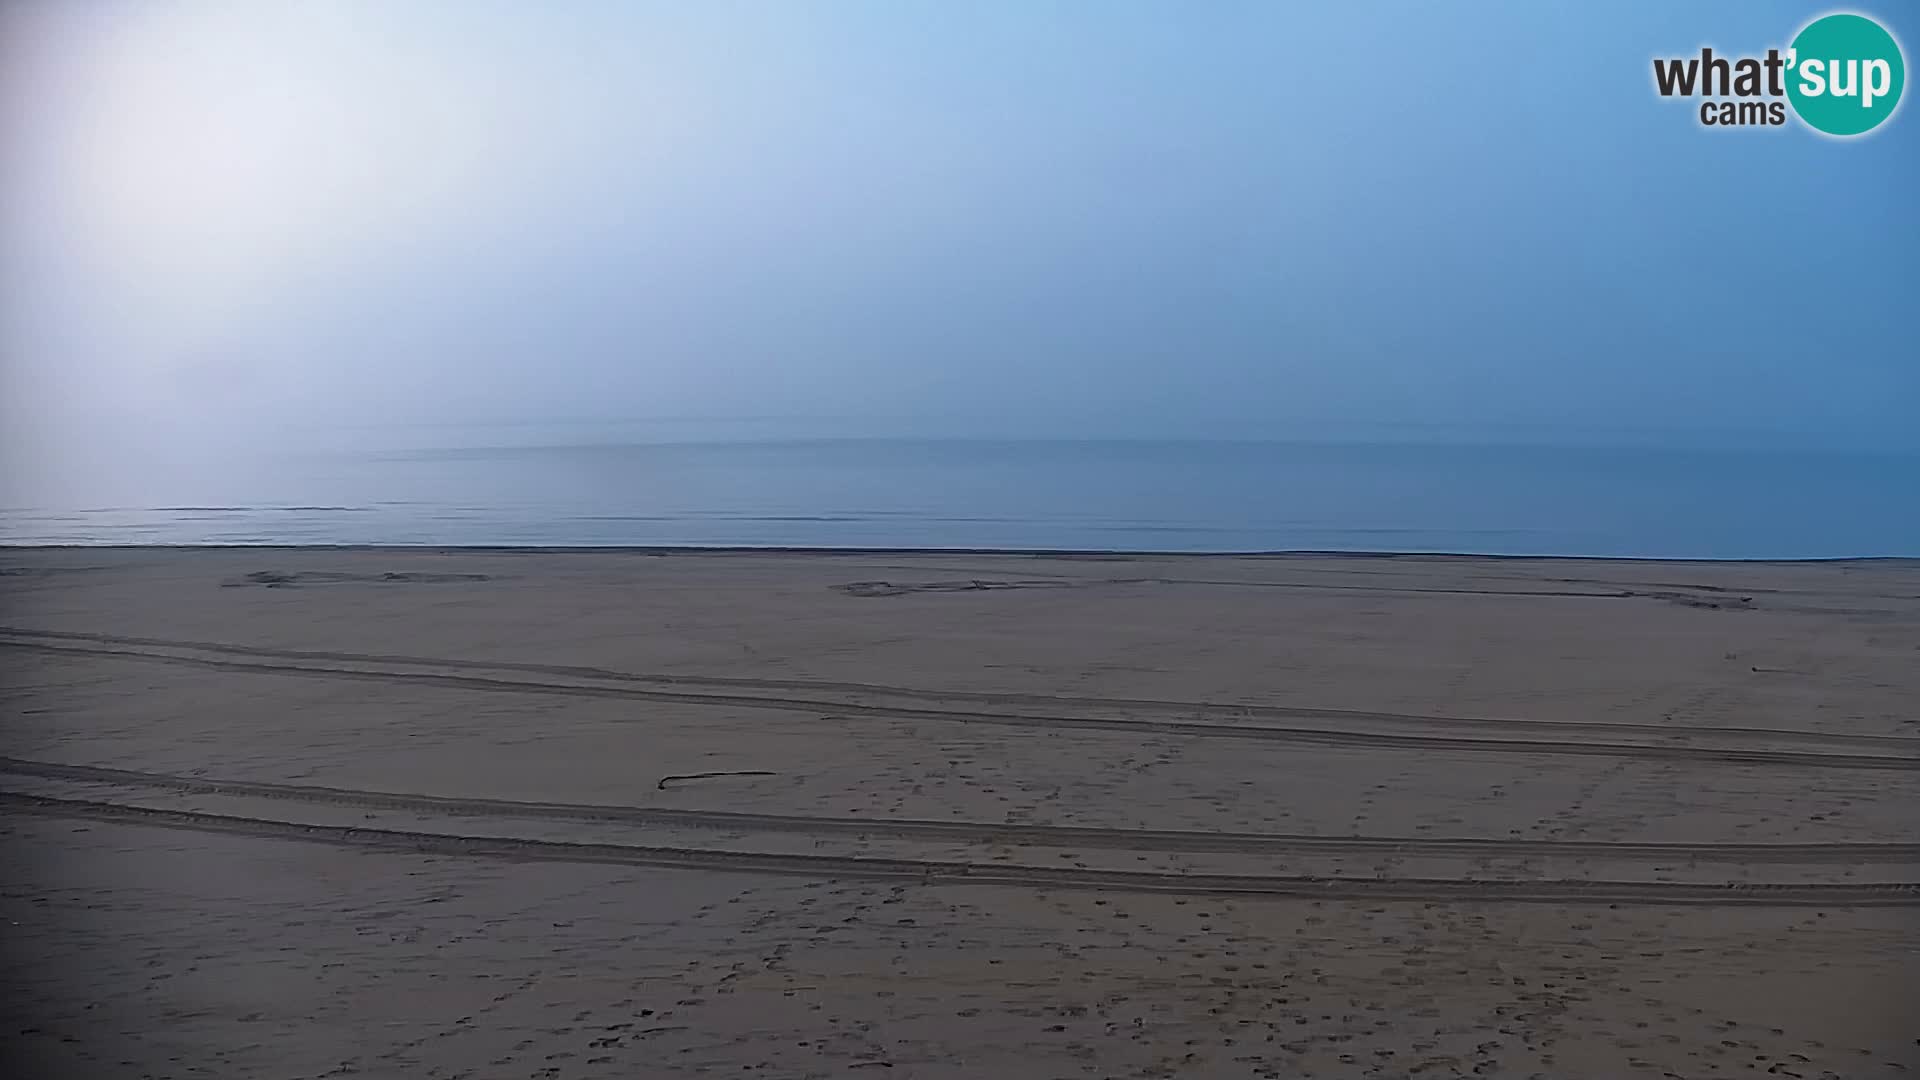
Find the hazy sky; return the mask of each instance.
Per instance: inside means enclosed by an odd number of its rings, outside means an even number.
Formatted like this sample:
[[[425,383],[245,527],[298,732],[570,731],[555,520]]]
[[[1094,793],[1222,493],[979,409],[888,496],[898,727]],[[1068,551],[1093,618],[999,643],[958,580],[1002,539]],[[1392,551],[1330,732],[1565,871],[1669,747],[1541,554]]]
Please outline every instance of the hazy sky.
[[[899,2],[726,3],[52,2],[5,5],[0,213],[0,326],[7,425],[44,459],[57,444],[134,449],[288,439],[363,423],[774,416],[833,430],[1008,434],[1287,434],[1376,421],[1492,433],[1554,428],[1756,432],[1845,444],[1920,446],[1919,118],[1910,106],[1874,136],[1840,143],[1800,129],[1703,131],[1688,104],[1653,96],[1650,57],[1782,45],[1819,8],[1801,4]],[[1902,36],[1912,63],[1920,15],[1909,5],[1861,4]]]

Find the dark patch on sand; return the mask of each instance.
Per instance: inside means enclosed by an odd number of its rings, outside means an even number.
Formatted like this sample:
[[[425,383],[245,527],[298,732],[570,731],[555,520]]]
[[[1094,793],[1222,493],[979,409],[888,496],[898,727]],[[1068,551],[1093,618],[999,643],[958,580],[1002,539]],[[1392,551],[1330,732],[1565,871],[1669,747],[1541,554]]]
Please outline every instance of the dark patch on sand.
[[[247,573],[240,578],[222,582],[223,587],[257,586],[275,588],[315,585],[360,584],[429,584],[486,581],[491,579],[487,574],[463,573],[387,572],[379,574],[362,574],[331,572],[290,572],[264,570]]]
[[[1717,590],[1717,594],[1709,596],[1686,592],[1665,591],[1627,592],[1623,595],[1662,600],[1678,605],[1693,608],[1716,610],[1753,610],[1753,597],[1726,595]]]
[[[899,583],[884,581],[856,582],[833,586],[833,590],[857,597],[884,597],[926,592],[961,592],[1074,587],[1079,583],[1055,580],[1026,580],[1010,581],[972,579],[959,581],[911,582]]]

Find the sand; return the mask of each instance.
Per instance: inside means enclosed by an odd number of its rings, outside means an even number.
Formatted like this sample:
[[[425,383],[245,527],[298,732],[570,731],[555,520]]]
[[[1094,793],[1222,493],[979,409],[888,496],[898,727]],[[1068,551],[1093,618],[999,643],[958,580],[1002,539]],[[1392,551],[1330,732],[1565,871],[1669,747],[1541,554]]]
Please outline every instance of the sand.
[[[9,1075],[161,1077],[1171,1077],[1888,1077],[1920,1069],[1920,563],[1698,564],[1416,557],[1046,557],[984,554],[12,549],[0,551],[0,651],[7,734],[0,762]]]

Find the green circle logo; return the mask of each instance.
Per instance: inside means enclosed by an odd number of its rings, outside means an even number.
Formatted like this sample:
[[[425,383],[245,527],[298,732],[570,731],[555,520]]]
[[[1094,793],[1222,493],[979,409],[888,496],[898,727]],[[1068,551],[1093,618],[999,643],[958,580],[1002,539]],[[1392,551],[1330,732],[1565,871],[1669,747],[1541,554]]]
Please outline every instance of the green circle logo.
[[[1897,108],[1904,85],[1904,58],[1894,37],[1874,20],[1855,14],[1832,14],[1816,20],[1800,31],[1790,46],[1788,96],[1797,115],[1812,128],[1833,136],[1855,136],[1871,130],[1887,119]]]

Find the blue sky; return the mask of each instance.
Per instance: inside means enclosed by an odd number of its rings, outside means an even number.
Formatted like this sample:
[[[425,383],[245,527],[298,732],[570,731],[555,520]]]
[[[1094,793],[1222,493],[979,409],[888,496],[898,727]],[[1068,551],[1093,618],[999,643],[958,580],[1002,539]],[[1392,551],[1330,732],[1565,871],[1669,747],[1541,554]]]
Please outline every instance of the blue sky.
[[[1920,125],[1910,106],[1873,136],[1839,143],[1802,129],[1705,131],[1688,104],[1654,97],[1651,57],[1779,46],[1822,7],[1794,4],[862,2],[776,3],[28,3],[6,8],[0,202],[0,331],[9,427],[45,460],[64,445],[148,452],[354,437],[368,425],[760,417],[808,433],[1305,437],[1388,428],[1466,438],[1608,437],[1920,448],[1915,252]],[[1866,3],[1908,46],[1920,38],[1911,6]]]

